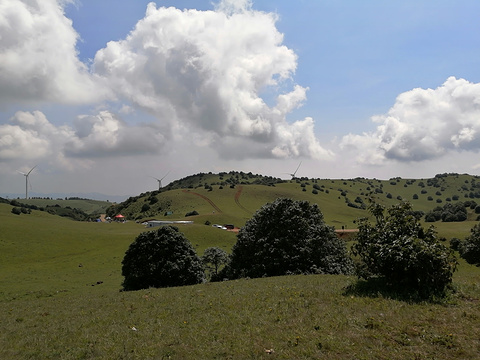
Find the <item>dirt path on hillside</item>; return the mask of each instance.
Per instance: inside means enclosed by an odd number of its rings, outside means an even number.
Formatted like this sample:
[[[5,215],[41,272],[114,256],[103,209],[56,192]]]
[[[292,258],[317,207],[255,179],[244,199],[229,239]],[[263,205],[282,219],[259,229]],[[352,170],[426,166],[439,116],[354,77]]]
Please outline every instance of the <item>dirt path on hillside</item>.
[[[240,203],[239,199],[243,190],[243,186],[238,186],[238,189],[234,196],[235,202],[240,208],[249,214],[253,213],[247,209]]]
[[[212,201],[207,197],[201,194],[187,190],[181,190],[185,193],[187,193],[201,197],[203,199],[209,203],[217,212],[222,213],[222,210]]]

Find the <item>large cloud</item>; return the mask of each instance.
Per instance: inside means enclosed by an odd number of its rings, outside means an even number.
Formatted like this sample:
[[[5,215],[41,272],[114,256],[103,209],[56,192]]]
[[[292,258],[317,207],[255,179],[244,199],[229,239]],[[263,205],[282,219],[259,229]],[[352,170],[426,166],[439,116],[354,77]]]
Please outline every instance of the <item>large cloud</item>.
[[[450,76],[445,83],[436,89],[416,89],[400,94],[393,107],[384,115],[373,117],[373,121],[379,124],[375,132],[358,135],[351,134],[344,136],[341,143],[343,147],[352,147],[363,150],[357,159],[362,163],[379,164],[390,158],[401,161],[419,161],[437,158],[452,150],[460,151],[465,150],[476,151],[480,150],[480,85]]]
[[[94,61],[94,72],[107,80],[120,96],[153,114],[164,124],[168,124],[172,130],[171,136],[190,136],[195,140],[202,136],[202,143],[214,148],[225,157],[285,157],[292,156],[325,157],[331,154],[320,146],[314,135],[313,121],[309,118],[291,123],[287,122],[286,116],[306,99],[306,89],[297,85],[291,91],[279,96],[275,106],[268,106],[259,94],[268,87],[281,87],[293,74],[297,65],[297,58],[294,52],[282,44],[283,36],[275,27],[276,15],[251,10],[251,4],[249,0],[231,1],[221,1],[214,11],[181,10],[174,8],[158,8],[152,2],[148,5],[145,18],[138,22],[134,30],[122,41],[111,42],[96,54]],[[249,148],[238,149],[237,144],[244,141]]]
[[[86,158],[117,157],[128,155],[158,154],[164,145],[164,138],[159,129],[152,125],[142,124],[135,126],[130,126],[108,111],[101,111],[97,116],[80,116],[75,122],[73,127],[65,125],[61,126],[56,126],[50,122],[42,112],[36,111],[31,113],[19,111],[11,118],[9,124],[0,125],[0,163],[12,161],[19,159],[32,160],[42,160],[61,165],[68,165],[67,158],[77,158],[82,159]]]
[[[165,139],[160,130],[152,124],[143,124],[135,126],[130,126],[108,111],[101,111],[97,116],[80,116],[74,124],[75,127],[74,136],[65,143],[65,152],[66,156],[95,158],[100,157],[108,157],[131,156],[159,153],[165,144]]]
[[[67,103],[79,103],[96,100],[105,94],[98,80],[93,79],[86,65],[79,61],[75,47],[78,39],[78,35],[72,26],[72,21],[64,16],[62,5],[74,0],[3,0],[0,3],[0,106],[8,104],[23,102],[53,101]]]
[[[17,112],[14,117],[10,120],[10,124],[0,125],[0,162],[18,159],[24,159],[31,160],[43,158],[51,155],[54,151],[54,139],[64,137],[70,137],[70,133],[68,129],[62,128],[57,128],[49,122],[43,113],[36,111],[32,113],[22,112]]]

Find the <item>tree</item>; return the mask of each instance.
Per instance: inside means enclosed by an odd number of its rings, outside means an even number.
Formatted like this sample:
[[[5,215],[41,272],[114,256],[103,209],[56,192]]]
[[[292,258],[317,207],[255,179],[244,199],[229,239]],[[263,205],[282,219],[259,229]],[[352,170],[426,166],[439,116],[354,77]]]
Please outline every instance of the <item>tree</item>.
[[[443,295],[452,282],[453,273],[456,269],[457,263],[452,251],[438,241],[436,232],[432,226],[425,231],[420,224],[418,218],[413,214],[411,205],[405,202],[391,207],[385,216],[385,210],[383,206],[376,204],[371,205],[370,210],[376,219],[376,224],[372,225],[367,219],[360,219],[358,228],[357,241],[353,248],[353,253],[359,257],[359,263],[357,269],[358,276],[368,280],[381,277],[388,288],[417,294],[422,297],[429,297],[433,295]]]
[[[480,224],[476,224],[471,230],[471,234],[467,237],[466,237],[464,241],[460,243],[459,248],[460,256],[464,259],[470,264],[473,264],[480,267]]]
[[[204,254],[201,259],[206,268],[210,271],[211,277],[215,279],[218,275],[219,268],[227,263],[229,258],[228,254],[223,250],[217,247],[208,247],[204,252]]]
[[[273,202],[265,205],[259,210],[252,217],[239,232],[236,244],[233,246],[229,264],[224,269],[225,277],[231,278],[248,277],[252,278],[304,273],[309,274],[313,273],[346,274],[352,272],[353,266],[344,242],[336,236],[333,228],[326,225],[322,214],[317,205],[311,205],[306,201],[296,201],[291,199],[279,198]]]
[[[171,226],[163,226],[156,230],[147,232],[141,233],[129,247],[122,262],[122,274],[125,278],[123,282],[123,286],[124,290],[137,290],[152,287],[156,288],[189,285],[200,283],[204,280],[204,272],[202,264],[193,247],[177,227]]]

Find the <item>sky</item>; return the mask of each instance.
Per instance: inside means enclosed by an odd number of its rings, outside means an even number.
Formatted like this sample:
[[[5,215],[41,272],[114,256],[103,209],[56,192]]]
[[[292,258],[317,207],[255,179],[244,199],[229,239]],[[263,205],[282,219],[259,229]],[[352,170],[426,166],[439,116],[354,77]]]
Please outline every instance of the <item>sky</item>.
[[[0,0],[0,195],[25,193],[25,174],[35,166],[29,177],[29,193],[99,193],[113,195],[136,195],[159,188],[156,178],[163,178],[162,184],[199,172],[243,171],[288,179],[301,163],[296,176],[314,178],[427,178],[445,172],[480,174],[480,2],[476,0],[361,0],[218,0],[150,1],[138,0]]]

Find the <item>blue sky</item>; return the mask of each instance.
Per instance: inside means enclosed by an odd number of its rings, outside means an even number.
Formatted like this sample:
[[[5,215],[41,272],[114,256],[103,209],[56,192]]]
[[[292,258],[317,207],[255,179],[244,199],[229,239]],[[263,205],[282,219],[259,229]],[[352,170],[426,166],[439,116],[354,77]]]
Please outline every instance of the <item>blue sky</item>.
[[[478,174],[480,139],[480,2],[474,1],[255,1],[242,0],[200,1],[113,1],[4,0],[0,6],[0,80],[0,194],[21,193],[25,181],[18,172],[39,165],[32,174],[32,191],[37,193],[98,191],[109,194],[135,194],[156,188],[150,177],[170,172],[168,181],[199,172],[240,170],[283,177],[302,161],[299,176],[330,178],[371,177],[429,177],[445,172]]]

